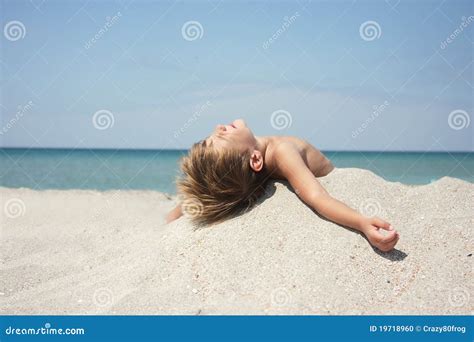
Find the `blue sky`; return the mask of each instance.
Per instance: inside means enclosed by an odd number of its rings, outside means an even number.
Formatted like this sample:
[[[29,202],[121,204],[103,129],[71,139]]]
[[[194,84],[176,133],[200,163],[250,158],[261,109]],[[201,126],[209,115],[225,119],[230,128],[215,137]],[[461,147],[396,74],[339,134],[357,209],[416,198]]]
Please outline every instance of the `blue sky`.
[[[61,1],[57,0],[3,1],[0,10],[0,22],[3,34],[0,38],[0,108],[1,112],[0,145],[4,147],[145,148],[186,148],[206,135],[218,123],[227,123],[238,117],[244,117],[257,135],[297,135],[326,150],[360,150],[473,151],[473,42],[474,10],[471,1],[278,1],[239,2],[219,1]],[[183,24],[197,21],[197,37],[183,35]],[[21,22],[20,37],[9,31],[12,22]],[[273,112],[286,119],[282,128],[272,119]],[[104,114],[105,126],[95,120]],[[376,36],[370,36],[372,26]]]

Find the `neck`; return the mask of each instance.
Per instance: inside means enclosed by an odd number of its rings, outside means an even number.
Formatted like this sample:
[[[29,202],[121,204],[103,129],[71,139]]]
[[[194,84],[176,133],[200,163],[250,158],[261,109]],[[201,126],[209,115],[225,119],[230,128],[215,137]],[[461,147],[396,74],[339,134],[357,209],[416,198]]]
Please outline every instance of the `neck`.
[[[257,136],[255,137],[256,141],[256,148],[262,155],[265,161],[265,157],[267,149],[269,142],[269,138],[267,137],[259,137]]]

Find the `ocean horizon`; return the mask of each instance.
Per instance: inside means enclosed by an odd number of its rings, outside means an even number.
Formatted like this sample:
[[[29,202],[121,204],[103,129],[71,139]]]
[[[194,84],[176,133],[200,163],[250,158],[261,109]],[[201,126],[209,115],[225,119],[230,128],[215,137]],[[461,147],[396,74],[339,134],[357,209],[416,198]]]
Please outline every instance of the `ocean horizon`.
[[[167,149],[111,149],[23,148],[1,148],[0,153],[0,186],[12,188],[24,187],[37,190],[58,189],[80,189],[103,190],[121,189],[126,190],[155,190],[171,194],[176,194],[175,180],[179,173],[179,159],[188,152],[184,149],[177,150]],[[369,170],[388,181],[414,185],[428,184],[446,176],[457,178],[474,183],[474,157],[472,152],[429,152],[327,151],[322,151],[337,168],[359,168]]]

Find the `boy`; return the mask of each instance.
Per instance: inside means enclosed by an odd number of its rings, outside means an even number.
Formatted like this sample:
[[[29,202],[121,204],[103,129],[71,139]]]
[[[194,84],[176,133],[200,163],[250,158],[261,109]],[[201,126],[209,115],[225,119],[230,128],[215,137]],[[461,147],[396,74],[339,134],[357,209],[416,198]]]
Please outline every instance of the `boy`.
[[[365,217],[329,195],[316,178],[325,176],[333,170],[333,165],[323,154],[308,143],[295,137],[278,136],[264,137],[255,137],[243,120],[238,119],[229,125],[218,125],[212,134],[204,140],[193,145],[188,155],[183,160],[181,164],[183,176],[178,182],[178,192],[185,201],[168,214],[166,222],[171,222],[181,216],[183,211],[192,211],[191,217],[196,223],[209,224],[224,220],[251,207],[263,191],[265,182],[268,178],[287,180],[301,199],[318,213],[335,223],[355,229],[363,233],[372,245],[385,252],[392,250],[399,239],[399,235],[388,222],[376,217]],[[386,234],[381,234],[380,229],[387,230]]]

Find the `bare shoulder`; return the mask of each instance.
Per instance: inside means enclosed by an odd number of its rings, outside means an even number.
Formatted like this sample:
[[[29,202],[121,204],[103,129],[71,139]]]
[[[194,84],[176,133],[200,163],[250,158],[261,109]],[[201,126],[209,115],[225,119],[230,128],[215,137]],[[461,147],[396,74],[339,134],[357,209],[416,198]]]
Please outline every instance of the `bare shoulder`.
[[[267,152],[265,157],[265,161],[266,165],[271,172],[273,178],[281,179],[284,178],[282,173],[281,166],[283,165],[287,165],[288,159],[292,159],[296,157],[300,154],[299,150],[292,140],[287,137],[275,136],[276,137],[271,137],[271,141],[268,147]]]
[[[295,155],[302,155],[303,150],[300,142],[298,142],[295,138],[291,137],[277,136],[279,137],[273,137],[268,152],[269,152],[268,156],[271,157],[274,162]]]
[[[313,174],[314,176],[319,177],[325,176],[331,172],[334,168],[334,167],[328,158],[324,154],[311,144],[305,140],[295,137],[274,137],[272,140],[272,147],[269,156],[271,158],[270,163],[275,169],[278,169],[278,161],[288,161],[288,159],[294,159],[296,158],[301,159]]]

